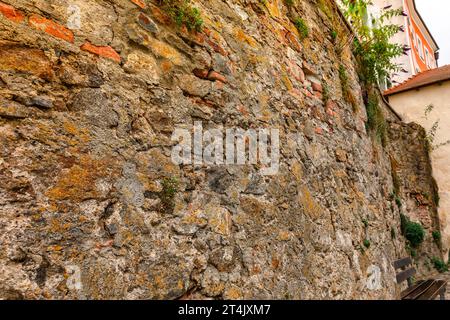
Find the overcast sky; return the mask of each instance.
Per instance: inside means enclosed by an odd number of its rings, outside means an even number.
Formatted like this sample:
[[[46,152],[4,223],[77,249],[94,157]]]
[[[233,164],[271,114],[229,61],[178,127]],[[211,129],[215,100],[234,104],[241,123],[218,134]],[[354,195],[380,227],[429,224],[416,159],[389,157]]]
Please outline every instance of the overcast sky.
[[[434,37],[440,48],[440,54],[439,65],[442,66],[450,63],[450,0],[416,0],[417,8]]]

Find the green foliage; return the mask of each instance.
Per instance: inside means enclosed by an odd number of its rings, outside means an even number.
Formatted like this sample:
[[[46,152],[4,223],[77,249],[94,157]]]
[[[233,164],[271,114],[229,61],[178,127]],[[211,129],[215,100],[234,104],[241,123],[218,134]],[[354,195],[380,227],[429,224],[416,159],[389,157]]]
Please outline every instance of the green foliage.
[[[204,22],[201,16],[201,13],[199,9],[191,6],[191,0],[159,0],[159,2],[162,7],[169,15],[179,27],[184,26],[190,31],[194,31],[201,32],[202,28]]]
[[[366,106],[367,116],[368,117],[367,126],[370,131],[374,133],[376,138],[381,142],[384,147],[387,142],[387,123],[384,115],[379,105],[378,97],[374,95],[370,95],[369,100]]]
[[[296,0],[284,0],[284,3],[288,6],[293,6],[295,4]]]
[[[441,233],[438,231],[433,231],[432,234],[433,239],[435,243],[439,246],[441,245],[441,241],[442,237]]]
[[[428,151],[429,150],[431,152],[445,146],[450,145],[450,139],[445,142],[436,145],[435,143],[436,135],[440,125],[440,118],[433,123],[433,124],[431,128],[427,131],[427,137],[426,135]],[[428,119],[428,116],[431,114],[434,109],[434,105],[431,104],[426,107],[424,114],[425,114],[425,119],[429,120]]]
[[[294,20],[294,24],[298,31],[300,35],[300,38],[303,39],[307,38],[309,35],[309,28],[306,23],[302,18],[297,18]]]
[[[407,245],[406,248],[407,251],[412,258],[416,258],[417,256],[417,251],[409,245]]]
[[[162,186],[162,191],[160,192],[160,196],[161,202],[163,209],[167,210],[172,211],[174,207],[174,198],[176,194],[178,191],[178,186],[179,184],[178,179],[172,177],[163,179],[161,184]]]
[[[425,232],[423,226],[419,223],[412,222],[406,215],[402,214],[400,214],[401,224],[401,229],[403,234],[413,248],[416,248],[420,246],[424,240],[425,236]]]
[[[365,228],[368,228],[369,227],[369,223],[367,219],[363,218],[365,219],[362,219],[362,222]]]
[[[400,197],[396,195],[395,197],[395,201],[398,208],[401,209],[402,207],[402,201]]]
[[[331,37],[333,42],[335,42],[337,39],[338,35],[337,31],[333,30],[330,31],[330,35]]]
[[[366,249],[370,248],[371,242],[367,239],[366,238],[363,242],[364,247],[368,248]]]
[[[449,271],[449,265],[447,264],[442,260],[438,258],[434,257],[431,260],[436,270],[441,273],[444,273]]]
[[[405,228],[404,234],[406,238],[414,249],[420,246],[424,240],[425,236],[425,232],[423,226],[419,223],[412,222],[408,219],[406,223]]]
[[[367,8],[371,4],[371,0],[342,0],[343,7],[345,16],[352,25],[358,37],[354,42],[354,52],[360,63],[360,76],[363,81],[369,84],[376,84],[381,80],[387,78],[391,73],[400,70],[399,66],[392,62],[393,59],[403,54],[403,47],[398,44],[390,43],[391,38],[401,30],[400,25],[390,24],[389,22],[391,18],[402,15],[402,9],[392,9],[388,8],[384,9],[379,17],[369,16]]]

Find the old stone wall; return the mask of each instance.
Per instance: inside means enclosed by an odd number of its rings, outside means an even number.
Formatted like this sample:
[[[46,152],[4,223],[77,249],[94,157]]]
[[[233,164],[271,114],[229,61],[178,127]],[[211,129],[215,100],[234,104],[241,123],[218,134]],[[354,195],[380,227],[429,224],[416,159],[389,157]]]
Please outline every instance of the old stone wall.
[[[1,0],[0,13],[0,297],[36,299],[168,299],[183,298],[362,299],[397,298],[400,288],[396,285],[392,261],[407,255],[400,229],[399,209],[391,195],[394,189],[390,147],[384,148],[366,132],[366,112],[351,50],[334,38],[345,40],[350,32],[337,12],[333,1],[302,0],[290,7],[280,0],[196,0],[192,5],[200,9],[205,25],[200,33],[176,26],[157,1],[99,0]],[[262,176],[257,165],[200,166],[176,165],[171,161],[172,133],[176,127],[192,129],[194,121],[202,121],[203,128],[276,128],[280,130],[280,170],[275,176]],[[411,142],[396,130],[417,132],[415,128],[396,123],[392,128],[397,150],[416,153],[401,144]],[[292,21],[301,16],[309,30],[307,37],[300,35]],[[342,68],[347,72],[347,91],[343,89]],[[405,154],[397,161],[412,160],[415,156]],[[428,173],[417,169],[411,176]]]
[[[439,203],[439,192],[437,184],[433,177],[430,154],[427,143],[426,130],[418,124],[408,124],[395,122],[390,124],[389,129],[390,142],[389,147],[389,152],[391,159],[391,166],[394,184],[394,189],[398,189],[393,196],[396,197],[396,205],[399,209],[400,213],[403,214],[412,221],[420,223],[423,227],[425,232],[425,237],[423,243],[417,248],[406,246],[408,252],[414,259],[416,267],[419,272],[419,278],[433,273],[434,269],[432,258],[443,259],[443,252],[442,243],[433,238],[433,232],[441,230],[440,222],[437,207]]]

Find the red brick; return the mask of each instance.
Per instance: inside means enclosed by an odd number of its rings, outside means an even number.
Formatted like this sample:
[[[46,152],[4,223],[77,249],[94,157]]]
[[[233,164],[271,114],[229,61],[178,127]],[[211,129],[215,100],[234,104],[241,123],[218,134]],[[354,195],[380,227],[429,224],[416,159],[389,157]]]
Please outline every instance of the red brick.
[[[38,15],[32,15],[29,19],[29,24],[33,27],[38,30],[43,31],[57,38],[73,43],[74,41],[74,37],[73,32],[58,23]]]
[[[108,46],[96,46],[88,42],[87,42],[81,46],[82,51],[83,50],[97,55],[103,57],[110,59],[119,63],[121,62],[121,58],[120,56],[112,47]]]
[[[198,77],[202,79],[204,79],[208,78],[209,71],[205,69],[202,69],[196,68],[193,70],[193,74]]]
[[[223,83],[227,83],[228,82],[226,78],[222,75],[219,73],[215,71],[211,71],[208,75],[208,80],[215,81],[219,81]]]
[[[323,92],[323,88],[321,84],[320,83],[312,82],[312,88],[313,90],[321,93]]]
[[[144,9],[144,7],[145,9],[147,5],[146,4],[143,0],[131,0],[131,2],[132,2],[138,6]]]
[[[11,6],[4,3],[0,2],[0,12],[3,16],[12,21],[18,23],[22,22],[25,18],[25,15],[20,11]]]
[[[228,54],[227,51],[220,46],[220,45],[213,41],[209,39],[206,39],[207,44],[209,44],[215,52],[219,53],[220,54],[225,57],[229,55]]]

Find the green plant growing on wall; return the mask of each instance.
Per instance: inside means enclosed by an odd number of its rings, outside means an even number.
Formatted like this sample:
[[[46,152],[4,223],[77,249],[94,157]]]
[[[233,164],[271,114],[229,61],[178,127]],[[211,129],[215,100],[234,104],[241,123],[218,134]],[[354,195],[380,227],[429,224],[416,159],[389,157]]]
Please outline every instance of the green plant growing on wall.
[[[330,37],[331,37],[333,42],[335,42],[337,39],[338,35],[337,31],[333,30],[331,30],[330,33]]]
[[[436,145],[435,143],[436,135],[440,125],[440,118],[433,123],[433,124],[431,128],[427,131],[427,137],[426,135],[428,151],[429,150],[431,152],[445,146],[450,145],[450,140],[448,140],[442,143]],[[425,109],[424,116],[428,121],[428,118],[433,111],[434,109],[434,105],[430,104]]]
[[[438,272],[443,273],[448,272],[449,270],[449,265],[447,264],[442,260],[438,258],[434,257],[431,260],[431,261],[434,266],[434,267]]]
[[[204,22],[201,16],[201,11],[197,8],[192,6],[190,0],[158,0],[160,5],[164,11],[166,11],[171,18],[179,27],[184,26],[190,31],[194,31],[201,32],[202,28]]]
[[[433,239],[436,244],[440,247],[441,245],[442,236],[440,232],[438,231],[433,231],[432,234]]]
[[[284,0],[284,2],[287,6],[291,6],[295,5],[296,0]]]
[[[363,221],[362,222],[365,228],[367,229],[369,226],[369,221],[365,218],[361,220]]]
[[[294,20],[294,24],[298,31],[302,40],[308,37],[309,35],[309,28],[306,23],[302,18],[297,18]]]
[[[379,17],[369,16],[367,8],[373,3],[369,0],[341,0],[344,14],[353,27],[357,35],[353,42],[354,44],[353,50],[360,63],[360,76],[363,81],[368,84],[375,84],[387,78],[390,74],[399,70],[399,66],[393,62],[393,59],[404,53],[404,49],[400,44],[391,43],[391,38],[403,29],[399,26],[389,22],[392,18],[403,14],[402,9],[395,9],[387,8],[383,9]]]
[[[366,106],[367,116],[367,126],[370,131],[374,133],[376,138],[381,142],[384,147],[387,143],[387,123],[384,115],[379,105],[378,97],[372,94],[369,96],[369,100]]]
[[[412,258],[416,258],[417,256],[417,252],[415,248],[412,248],[408,243],[405,248],[406,250]]]
[[[162,182],[161,181],[162,190],[160,193],[160,198],[162,206],[164,210],[172,211],[174,207],[174,198],[178,191],[179,185],[178,179],[173,177],[168,177],[170,178],[164,178]]]
[[[368,250],[370,248],[371,242],[367,239],[366,238],[363,242],[364,248],[365,246]]]
[[[402,233],[408,241],[412,248],[416,248],[420,246],[423,242],[425,237],[425,231],[422,225],[419,223],[412,222],[407,216],[402,213],[400,215],[401,225],[401,229]]]
[[[425,236],[425,232],[423,226],[419,223],[412,222],[408,220],[405,227],[405,236],[413,248],[417,248],[418,247],[423,243]]]

